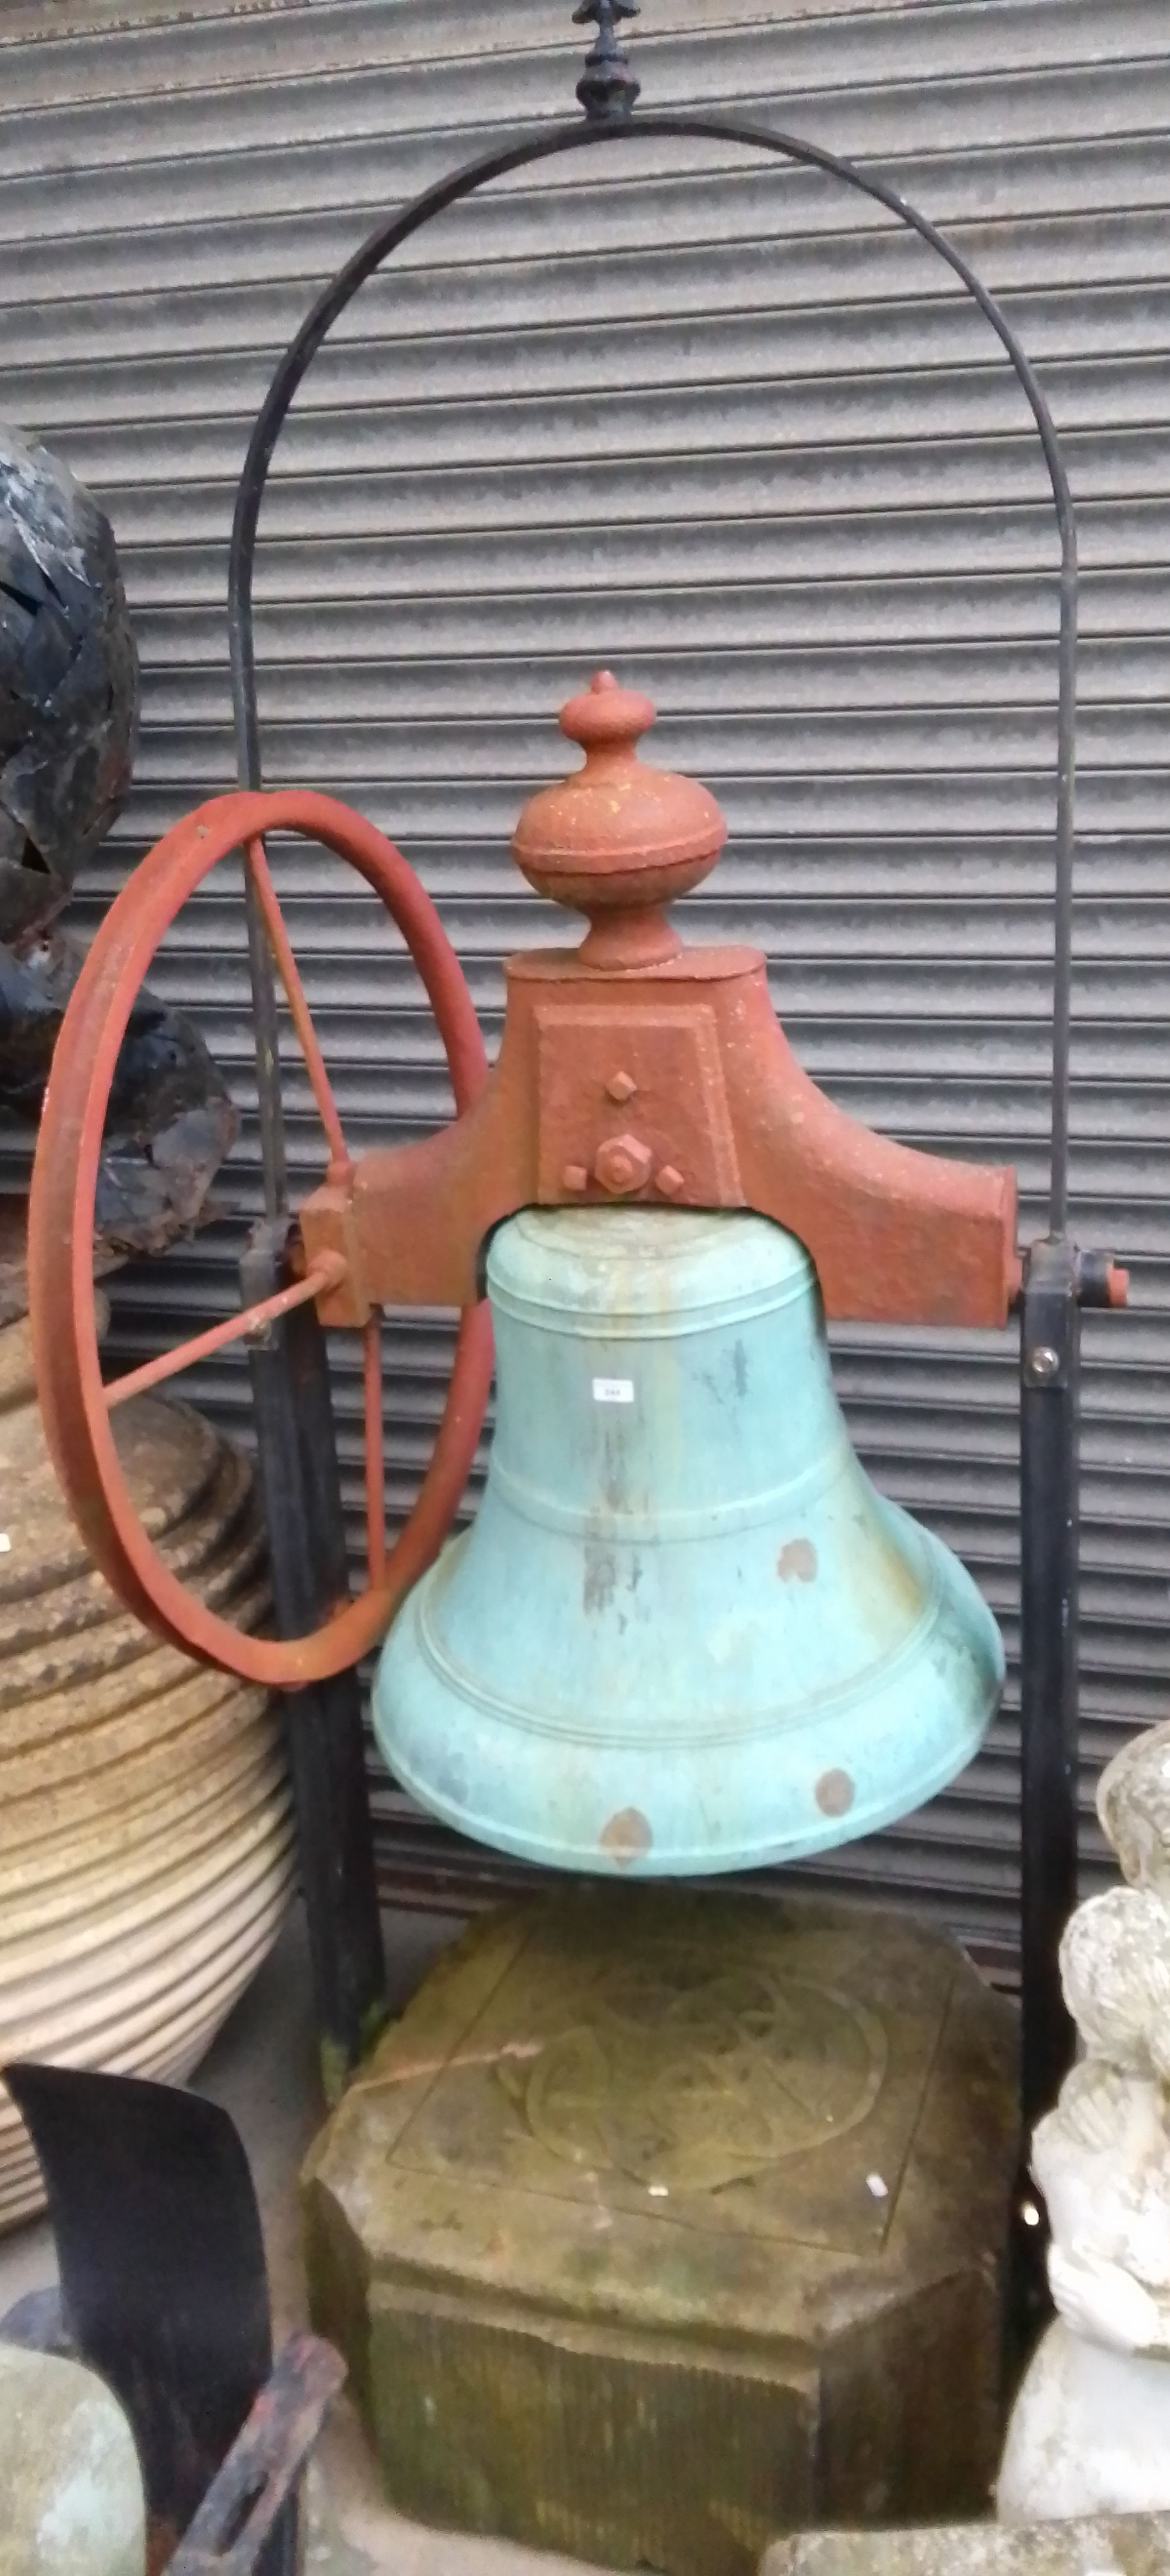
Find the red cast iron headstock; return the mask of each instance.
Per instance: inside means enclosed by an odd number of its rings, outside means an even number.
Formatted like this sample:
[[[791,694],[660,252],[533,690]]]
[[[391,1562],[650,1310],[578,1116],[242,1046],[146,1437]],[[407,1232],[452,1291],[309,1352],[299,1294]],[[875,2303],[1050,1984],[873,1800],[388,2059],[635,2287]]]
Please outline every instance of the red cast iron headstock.
[[[37,1374],[52,1452],[75,1515],[98,1564],[127,1604],[184,1650],[259,1681],[293,1688],[345,1668],[373,1644],[450,1527],[474,1453],[491,1378],[491,1325],[477,1295],[481,1248],[492,1226],[522,1207],[630,1202],[757,1211],[795,1232],[812,1255],[829,1316],[970,1326],[1002,1324],[1018,1281],[1013,1173],[926,1156],[879,1137],[834,1106],[799,1067],[772,1012],[762,954],[747,947],[684,947],[665,910],[713,867],[727,827],[704,787],[641,762],[636,747],[655,710],[603,672],[562,710],[561,727],[587,756],[572,776],[535,794],[521,815],[512,848],[531,885],[589,918],[580,946],[531,950],[508,961],[504,1039],[490,1075],[466,984],[433,907],[404,859],[373,827],[333,799],[306,791],[242,792],[212,800],[175,827],[137,868],[100,928],[63,1024],[44,1110],[29,1222]],[[314,1092],[327,1146],[326,1177],[297,1213],[288,1288],[104,1388],[92,1285],[93,1183],[114,1064],[131,1007],[166,928],[218,859],[245,847],[272,954]],[[216,1615],[164,1565],[133,1511],[110,1425],[114,1407],[279,1312],[312,1298],[323,1322],[365,1335],[368,1587],[315,1634],[283,1641],[246,1635]],[[263,847],[266,830],[303,833],[347,859],[379,893],[412,949],[444,1039],[458,1113],[450,1127],[419,1143],[350,1158]],[[443,1425],[415,1510],[387,1556],[384,1533],[379,1315],[384,1304],[460,1306],[464,1314]]]

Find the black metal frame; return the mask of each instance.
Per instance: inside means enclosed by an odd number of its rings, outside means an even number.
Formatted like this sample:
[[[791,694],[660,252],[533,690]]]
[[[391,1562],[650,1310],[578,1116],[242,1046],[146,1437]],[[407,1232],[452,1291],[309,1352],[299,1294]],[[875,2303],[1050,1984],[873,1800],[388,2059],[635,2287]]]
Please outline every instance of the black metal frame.
[[[248,788],[262,785],[253,624],[253,564],[260,509],[272,454],[295,393],[326,335],[366,279],[408,239],[457,202],[509,173],[579,150],[621,144],[637,134],[730,144],[824,171],[886,209],[945,260],[997,334],[1029,404],[1046,459],[1060,541],[1049,1234],[1027,1254],[1021,1306],[1021,1693],[1023,2100],[1029,2118],[1049,2101],[1071,2058],[1072,2034],[1060,1992],[1056,1947],[1076,1889],[1077,1785],[1076,1613],[1079,1306],[1108,1303],[1105,1255],[1081,1256],[1069,1238],[1069,1101],[1078,597],[1076,518],[1060,442],[1043,390],[1002,309],[955,245],[889,185],[820,146],[744,119],[704,114],[629,114],[639,90],[615,38],[614,18],[636,14],[629,0],[584,0],[574,15],[599,31],[578,90],[587,121],[551,124],[466,163],[376,228],[322,291],[278,366],[252,432],[238,488],[229,567],[229,632],[239,781]],[[287,1214],[275,980],[257,907],[249,901],[248,927],[259,1063],[261,1137],[267,1222],[279,1228]],[[323,1925],[318,1954],[340,1959],[346,1939],[329,1870],[303,1848],[302,1863],[310,1912]],[[354,2030],[353,2017],[319,1969],[318,2008],[324,2028]],[[279,1513],[272,1531],[274,1555],[297,1554],[309,1524],[297,1508],[289,1534]],[[273,1375],[264,1437],[283,1442],[276,1423],[285,1381]],[[294,1731],[294,1765],[307,1767],[318,1719]],[[336,1480],[322,1420],[322,1483]],[[305,1597],[300,1624],[309,1625],[315,1604]],[[352,1718],[349,1766],[359,1758]]]
[[[1021,1316],[1021,1528],[1029,1533],[1021,1561],[1021,1677],[1033,1723],[1021,1727],[1022,1862],[1021,1949],[1030,1966],[1023,1985],[1022,2105],[1026,2129],[1053,2100],[1071,2057],[1071,2030],[1060,1989],[1056,1943],[1076,1901],[1078,1852],[1077,1776],[1078,1700],[1077,1620],[1080,1321],[1077,1254],[1066,1238],[1052,1236],[1033,1247],[1027,1258]]]
[[[362,1696],[358,1674],[352,1670],[285,1696],[300,1875],[305,1895],[320,2074],[326,2102],[335,2103],[386,2019],[386,1978],[377,1890],[373,1829],[366,1780]],[[326,1341],[313,1308],[304,1305],[249,1339],[248,1355],[257,1430],[259,1478],[269,1540],[277,1631],[288,1637],[322,1622],[348,1587],[347,1547],[332,1414]],[[259,1303],[286,1283],[287,1220],[265,1221],[255,1228],[240,1267],[244,1303]]]

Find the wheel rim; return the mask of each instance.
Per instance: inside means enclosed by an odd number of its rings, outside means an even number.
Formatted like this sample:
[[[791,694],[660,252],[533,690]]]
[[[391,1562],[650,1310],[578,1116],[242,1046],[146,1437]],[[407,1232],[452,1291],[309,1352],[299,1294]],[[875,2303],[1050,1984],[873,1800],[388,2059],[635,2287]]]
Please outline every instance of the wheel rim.
[[[493,1364],[487,1303],[463,1310],[443,1420],[414,1510],[387,1553],[382,1522],[381,1400],[377,1315],[366,1326],[363,1359],[368,1585],[320,1628],[292,1640],[255,1637],[206,1609],[165,1566],[137,1518],[119,1461],[110,1418],[118,1402],[252,1328],[260,1316],[320,1293],[330,1282],[314,1273],[256,1310],[105,1390],[101,1372],[92,1269],[94,1206],[103,1123],[117,1056],[133,1002],[166,929],[211,868],[238,846],[249,858],[336,1175],[352,1167],[292,954],[263,851],[263,832],[277,828],[311,837],[354,866],[381,897],[403,935],[424,983],[443,1039],[458,1113],[473,1099],[488,1075],[482,1037],[464,978],[432,904],[402,856],[369,823],[333,798],[308,790],[244,791],[211,800],[174,827],[141,862],[101,925],[69,1003],[49,1077],[30,1197],[29,1268],[34,1357],[46,1435],[71,1508],[96,1564],[128,1607],[181,1650],[254,1681],[291,1689],[330,1676],[358,1660],[380,1638],[404,1594],[437,1552],[454,1516],[479,1438]]]

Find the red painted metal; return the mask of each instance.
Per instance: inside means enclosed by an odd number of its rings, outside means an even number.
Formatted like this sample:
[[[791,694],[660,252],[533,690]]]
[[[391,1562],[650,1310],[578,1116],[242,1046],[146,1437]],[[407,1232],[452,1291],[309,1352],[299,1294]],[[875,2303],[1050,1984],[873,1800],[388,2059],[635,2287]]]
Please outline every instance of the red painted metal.
[[[409,944],[443,1035],[458,1110],[467,1110],[486,1077],[482,1038],[464,980],[433,906],[403,858],[370,824],[331,798],[307,790],[240,794],[213,799],[175,827],[140,864],[102,923],[68,1006],[46,1096],[30,1203],[29,1264],[34,1347],[40,1396],[52,1455],[79,1527],[99,1567],[125,1602],[152,1627],[191,1654],[264,1684],[296,1687],[344,1669],[377,1642],[401,1597],[437,1552],[458,1504],[479,1435],[493,1364],[487,1307],[465,1300],[448,1400],[433,1456],[413,1513],[386,1560],[381,1581],[339,1607],[329,1624],[303,1639],[275,1640],[244,1634],[206,1608],[164,1565],[137,1519],[118,1459],[100,1367],[92,1273],[94,1193],[102,1127],[117,1055],[131,1009],[163,932],[217,860],[273,829],[303,833],[348,859],[382,897]],[[335,1268],[350,1257],[329,1247]],[[371,1303],[360,1297],[363,1327]]]
[[[344,1277],[344,1263],[339,1256],[324,1256],[304,1278],[285,1289],[234,1314],[221,1323],[162,1354],[103,1387],[109,1411],[142,1394],[218,1350],[293,1311],[296,1307],[313,1301]]]
[[[493,1225],[523,1206],[628,1202],[758,1210],[795,1232],[812,1256],[829,1316],[882,1321],[1001,1325],[1019,1283],[1013,1172],[926,1156],[876,1135],[829,1102],[796,1062],[772,1011],[763,956],[750,948],[685,949],[665,909],[709,872],[726,837],[723,816],[706,788],[642,762],[635,746],[655,715],[651,703],[602,673],[562,711],[562,728],[586,753],[580,769],[530,799],[512,844],[521,870],[538,890],[585,913],[590,927],[580,946],[531,951],[509,960],[505,1033],[490,1079],[469,995],[433,908],[399,853],[349,809],[306,791],[218,798],[175,827],[140,866],[100,930],[66,1016],[48,1093],[34,1183],[30,1249],[38,1370],[52,1451],[84,1536],[121,1597],[187,1649],[250,1677],[294,1686],[339,1670],[374,1643],[409,1584],[436,1552],[455,1509],[477,1440],[491,1373],[490,1325],[476,1298],[482,1244]],[[278,1643],[241,1636],[188,1595],[161,1564],[133,1516],[114,1450],[98,1363],[90,1270],[94,1183],[102,1117],[127,1013],[167,923],[216,858],[243,846],[331,1150],[327,1177],[297,1213],[303,1263],[323,1324],[363,1330],[368,1588],[313,1637]],[[264,854],[261,833],[282,827],[308,833],[348,858],[380,892],[408,940],[444,1035],[456,1098],[456,1121],[428,1140],[350,1160]],[[386,1304],[455,1305],[464,1309],[448,1409],[414,1515],[385,1556],[377,1313]]]
[[[683,943],[665,917],[664,908],[698,885],[708,875],[726,838],[727,825],[712,795],[696,781],[652,767],[638,759],[633,746],[656,719],[652,701],[620,687],[609,671],[598,671],[587,689],[567,702],[560,714],[560,729],[586,751],[582,768],[533,795],[521,814],[511,845],[519,867],[538,892],[588,915],[590,930],[577,955],[589,969],[646,967],[677,955]]]
[[[386,1558],[384,1445],[381,1360],[381,1309],[373,1308],[363,1330],[363,1391],[367,1575],[370,1586],[376,1588],[384,1581]]]
[[[648,1203],[754,1209],[791,1229],[811,1252],[830,1317],[1002,1325],[1019,1282],[1013,1173],[914,1152],[874,1133],[831,1104],[796,1063],[772,1011],[763,956],[751,948],[685,948],[663,908],[709,873],[726,834],[721,812],[704,787],[644,764],[635,749],[655,710],[603,672],[562,713],[561,726],[587,753],[582,769],[535,794],[521,816],[512,846],[525,876],[541,891],[586,913],[591,928],[579,948],[530,951],[509,960],[506,1022],[495,1072],[468,1114],[435,1138],[364,1158],[348,1184],[316,1191],[299,1212],[308,1257],[343,1250],[354,1269],[320,1304],[329,1322],[357,1321],[356,1276],[363,1296],[385,1302],[464,1303],[473,1291],[482,1242],[493,1225],[526,1204]]]
[[[263,841],[257,836],[248,843],[245,858],[264,921],[266,931],[330,1152],[330,1177],[345,1177],[353,1168],[326,1068],[287,931],[273,885]]]

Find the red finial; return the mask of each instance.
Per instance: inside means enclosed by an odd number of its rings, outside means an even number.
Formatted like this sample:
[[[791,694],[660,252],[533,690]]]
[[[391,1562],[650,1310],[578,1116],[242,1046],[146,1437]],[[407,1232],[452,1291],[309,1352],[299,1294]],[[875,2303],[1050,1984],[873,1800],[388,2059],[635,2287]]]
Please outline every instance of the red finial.
[[[593,674],[586,690],[565,703],[559,717],[560,730],[587,750],[615,744],[633,745],[653,724],[657,714],[652,702],[642,694],[621,687],[612,672],[600,669]]]
[[[641,694],[624,688],[604,669],[560,711],[560,729],[586,751],[583,768],[532,796],[521,814],[511,846],[520,868],[537,891],[587,914],[591,927],[579,953],[583,962],[608,972],[644,966],[676,954],[682,944],[664,917],[663,909],[706,877],[726,837],[726,823],[713,797],[698,782],[656,769],[640,759],[635,745],[656,718],[653,704]]]

